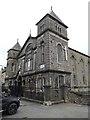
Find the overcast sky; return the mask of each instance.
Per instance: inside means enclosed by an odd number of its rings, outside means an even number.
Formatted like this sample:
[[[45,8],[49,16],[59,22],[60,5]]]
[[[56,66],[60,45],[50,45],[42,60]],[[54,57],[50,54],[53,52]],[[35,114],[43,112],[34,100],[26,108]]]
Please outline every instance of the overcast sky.
[[[37,27],[35,24],[46,14],[50,12],[51,8],[51,5],[53,10],[62,21],[70,28],[66,29],[68,30],[69,46],[70,47],[86,54],[88,54],[88,0],[1,0],[0,3],[0,65],[6,66],[7,52],[7,51],[15,45],[17,41],[17,37],[19,40],[19,42],[22,47],[28,37],[31,29],[31,33],[34,38],[37,34]]]

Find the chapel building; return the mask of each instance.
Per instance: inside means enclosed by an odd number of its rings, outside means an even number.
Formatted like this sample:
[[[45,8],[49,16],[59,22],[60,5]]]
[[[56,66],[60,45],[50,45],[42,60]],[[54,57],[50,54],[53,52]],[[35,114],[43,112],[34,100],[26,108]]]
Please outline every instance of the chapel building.
[[[7,64],[6,71],[6,84],[10,85],[11,84],[15,84],[17,81],[17,85],[21,88],[23,92],[23,96],[27,98],[34,99],[42,101],[62,101],[66,99],[67,99],[66,95],[68,90],[76,92],[83,92],[88,91],[88,82],[88,74],[90,71],[90,58],[89,56],[82,53],[69,47],[68,48],[68,43],[69,39],[67,36],[67,32],[68,26],[64,24],[62,20],[56,15],[52,9],[51,9],[50,13],[48,13],[36,24],[37,26],[37,36],[32,38],[31,34],[29,35],[22,48],[20,45],[18,41],[17,42],[12,48],[8,50]]]

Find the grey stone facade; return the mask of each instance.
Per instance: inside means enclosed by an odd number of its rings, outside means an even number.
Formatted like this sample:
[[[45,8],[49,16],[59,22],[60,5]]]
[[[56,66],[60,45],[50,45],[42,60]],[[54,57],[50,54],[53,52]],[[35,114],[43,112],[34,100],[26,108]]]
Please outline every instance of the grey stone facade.
[[[23,91],[23,96],[26,97],[33,99],[43,100],[44,102],[51,101],[63,101],[67,100],[67,93],[68,89],[72,91],[80,92],[81,91],[88,91],[88,66],[90,65],[89,56],[83,54],[79,52],[68,47],[68,46],[67,29],[68,27],[59,19],[52,9],[51,12],[47,14],[36,24],[37,26],[37,36],[35,37],[29,36],[22,48],[20,46],[18,42],[16,44],[13,48],[8,51],[7,65],[6,72],[7,78],[6,76],[6,81],[8,81],[8,85],[12,80],[11,84],[14,84],[15,81],[19,82],[19,77],[21,77],[21,84]]]

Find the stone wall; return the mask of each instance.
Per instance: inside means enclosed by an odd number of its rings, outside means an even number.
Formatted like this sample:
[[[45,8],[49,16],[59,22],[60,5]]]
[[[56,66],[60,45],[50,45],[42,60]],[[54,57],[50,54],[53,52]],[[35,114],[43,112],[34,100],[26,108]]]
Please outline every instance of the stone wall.
[[[90,95],[82,93],[72,92],[74,91],[68,91],[68,102],[79,104],[82,104],[86,105],[90,104]]]

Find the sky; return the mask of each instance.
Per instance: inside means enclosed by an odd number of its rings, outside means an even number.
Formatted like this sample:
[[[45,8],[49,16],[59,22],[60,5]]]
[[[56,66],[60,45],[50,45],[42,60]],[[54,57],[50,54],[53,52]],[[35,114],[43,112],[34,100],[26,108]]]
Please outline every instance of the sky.
[[[68,30],[69,45],[68,43],[69,47],[70,47],[83,53],[88,54],[88,0],[1,0],[0,3],[0,65],[4,66],[2,67],[6,66],[7,52],[7,51],[15,45],[17,41],[18,38],[19,40],[19,42],[22,47],[23,45],[27,39],[30,33],[30,28],[31,30],[31,34],[33,37],[37,36],[37,27],[35,24],[44,16],[51,11],[51,5],[53,10],[57,15],[68,27],[67,32]]]

